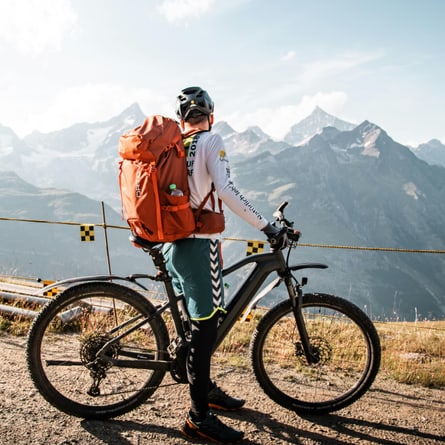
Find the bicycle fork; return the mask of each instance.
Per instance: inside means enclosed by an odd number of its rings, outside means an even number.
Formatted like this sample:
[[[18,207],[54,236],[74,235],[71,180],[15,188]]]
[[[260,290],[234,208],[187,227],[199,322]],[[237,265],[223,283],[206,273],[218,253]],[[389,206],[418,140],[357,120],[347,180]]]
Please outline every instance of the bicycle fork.
[[[305,322],[303,317],[302,308],[303,293],[302,288],[307,281],[304,277],[303,280],[303,285],[297,282],[294,287],[292,280],[292,276],[290,274],[283,279],[287,288],[292,307],[292,310],[299,333],[304,354],[309,364],[317,364],[321,358],[313,351],[310,341]]]

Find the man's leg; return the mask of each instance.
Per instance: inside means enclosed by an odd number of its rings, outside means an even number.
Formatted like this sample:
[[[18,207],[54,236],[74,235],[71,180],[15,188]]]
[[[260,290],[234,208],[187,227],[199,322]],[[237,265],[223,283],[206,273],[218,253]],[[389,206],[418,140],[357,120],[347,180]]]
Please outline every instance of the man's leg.
[[[191,414],[198,420],[202,420],[207,414],[209,408],[208,403],[208,398],[210,375],[210,367],[212,350],[216,339],[216,333],[218,317],[217,314],[208,320],[192,321],[192,334],[189,353],[187,360],[187,370],[190,390],[191,404]]]

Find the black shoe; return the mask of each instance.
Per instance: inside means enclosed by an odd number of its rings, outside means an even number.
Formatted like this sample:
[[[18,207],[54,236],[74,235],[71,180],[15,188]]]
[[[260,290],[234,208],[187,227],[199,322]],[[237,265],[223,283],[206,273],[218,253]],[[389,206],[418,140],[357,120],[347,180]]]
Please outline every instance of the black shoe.
[[[245,400],[229,396],[220,388],[215,384],[217,383],[212,383],[211,388],[208,395],[208,403],[210,408],[222,410],[227,411],[233,411],[242,408],[245,403]]]
[[[232,428],[223,424],[210,410],[204,420],[200,421],[193,420],[190,413],[187,416],[182,430],[183,434],[189,438],[196,439],[205,439],[219,443],[232,443],[240,441],[244,436],[243,432]]]

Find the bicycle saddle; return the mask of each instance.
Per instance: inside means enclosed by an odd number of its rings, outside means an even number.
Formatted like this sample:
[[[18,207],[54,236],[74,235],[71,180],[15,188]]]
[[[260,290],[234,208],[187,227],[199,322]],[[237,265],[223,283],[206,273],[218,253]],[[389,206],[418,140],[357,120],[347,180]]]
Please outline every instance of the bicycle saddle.
[[[155,242],[151,242],[140,237],[136,235],[132,232],[130,236],[129,237],[130,242],[134,244],[136,247],[140,247],[146,250],[150,251],[156,247],[156,246],[160,247],[163,243]]]

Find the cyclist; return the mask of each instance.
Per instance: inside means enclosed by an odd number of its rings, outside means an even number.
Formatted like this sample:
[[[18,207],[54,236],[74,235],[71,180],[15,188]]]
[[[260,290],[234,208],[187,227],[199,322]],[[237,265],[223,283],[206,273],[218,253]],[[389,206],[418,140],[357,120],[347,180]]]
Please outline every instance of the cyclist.
[[[210,379],[211,352],[215,342],[219,315],[224,312],[223,291],[220,252],[220,233],[196,233],[187,238],[165,245],[164,252],[168,270],[172,277],[176,293],[184,295],[192,326],[192,335],[187,360],[187,369],[191,406],[182,429],[183,434],[190,438],[207,439],[224,443],[242,440],[244,433],[222,423],[209,408],[225,410],[236,410],[242,407],[246,401],[239,398],[229,396]],[[269,223],[249,202],[239,191],[231,180],[229,162],[222,138],[211,131],[214,120],[214,104],[208,93],[200,87],[190,87],[182,90],[177,98],[176,113],[180,121],[186,148],[191,207],[195,209],[202,203],[213,184],[219,199],[237,215],[257,229],[262,230],[276,249],[287,247],[286,232]],[[210,211],[214,209],[209,199],[204,208]]]

